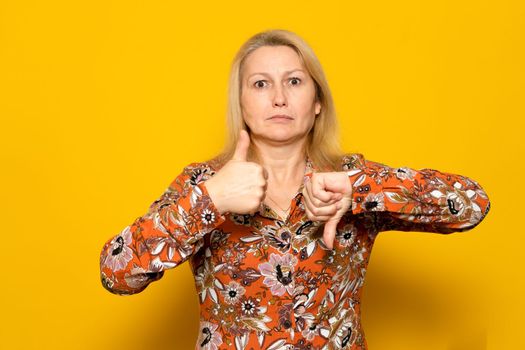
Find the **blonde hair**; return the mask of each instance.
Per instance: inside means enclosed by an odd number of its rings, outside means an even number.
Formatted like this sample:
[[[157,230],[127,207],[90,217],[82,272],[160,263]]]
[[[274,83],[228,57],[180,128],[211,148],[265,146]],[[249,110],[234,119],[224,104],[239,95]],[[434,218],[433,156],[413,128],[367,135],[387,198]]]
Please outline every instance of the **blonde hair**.
[[[314,124],[309,134],[304,151],[314,164],[316,168],[328,171],[340,171],[342,153],[339,142],[339,126],[331,93],[321,65],[313,51],[306,42],[295,33],[285,30],[274,29],[255,34],[242,45],[233,60],[230,72],[228,91],[227,124],[227,132],[225,145],[221,153],[212,160],[220,167],[232,158],[234,153],[241,129],[249,130],[242,117],[241,100],[242,77],[241,75],[243,64],[247,56],[257,49],[263,46],[278,46],[283,45],[292,48],[298,55],[314,82],[316,94],[316,101],[320,101],[321,107],[320,114],[316,116]],[[248,160],[258,162],[260,161],[251,143],[248,152]]]

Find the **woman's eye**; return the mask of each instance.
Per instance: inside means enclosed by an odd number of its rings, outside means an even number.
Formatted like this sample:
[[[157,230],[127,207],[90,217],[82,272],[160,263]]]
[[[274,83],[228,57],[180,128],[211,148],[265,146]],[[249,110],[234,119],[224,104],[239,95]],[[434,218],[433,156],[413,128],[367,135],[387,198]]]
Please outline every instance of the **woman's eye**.
[[[265,86],[266,80],[259,80],[254,83],[255,87],[259,88],[263,88]],[[295,83],[291,84],[293,85],[298,85],[301,81],[301,79],[296,77],[293,77],[288,80]]]
[[[298,85],[301,80],[302,79],[300,79],[296,77],[292,77],[291,79],[290,77],[290,81],[294,81],[294,80],[298,82],[296,83],[291,85]]]

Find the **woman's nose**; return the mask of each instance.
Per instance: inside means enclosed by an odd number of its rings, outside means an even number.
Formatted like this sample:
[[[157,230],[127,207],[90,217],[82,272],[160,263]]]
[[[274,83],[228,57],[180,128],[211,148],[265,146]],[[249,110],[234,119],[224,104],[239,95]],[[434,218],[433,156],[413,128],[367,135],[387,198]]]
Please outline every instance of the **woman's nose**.
[[[276,88],[275,91],[273,99],[273,104],[277,106],[281,106],[286,105],[286,97],[284,92],[282,88]]]

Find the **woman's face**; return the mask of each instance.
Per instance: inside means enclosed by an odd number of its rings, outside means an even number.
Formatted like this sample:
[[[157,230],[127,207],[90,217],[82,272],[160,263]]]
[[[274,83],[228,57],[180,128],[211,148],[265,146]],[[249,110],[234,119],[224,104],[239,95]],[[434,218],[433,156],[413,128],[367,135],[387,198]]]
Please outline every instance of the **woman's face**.
[[[307,136],[314,123],[316,115],[320,112],[321,107],[320,103],[315,101],[315,89],[314,82],[304,67],[297,53],[291,48],[287,46],[263,46],[252,52],[245,60],[242,73],[242,81],[241,106],[244,120],[250,129],[253,138],[263,139],[267,142],[289,143],[297,141]],[[274,115],[284,115],[288,117],[274,117]]]

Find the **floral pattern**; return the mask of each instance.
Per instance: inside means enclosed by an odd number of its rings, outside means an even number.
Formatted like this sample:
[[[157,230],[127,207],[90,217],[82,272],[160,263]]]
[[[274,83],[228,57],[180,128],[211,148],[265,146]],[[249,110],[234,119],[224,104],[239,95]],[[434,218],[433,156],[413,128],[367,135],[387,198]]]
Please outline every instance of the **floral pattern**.
[[[254,214],[218,213],[204,183],[220,169],[215,160],[189,164],[173,181],[164,193],[150,206],[148,211],[105,243],[100,254],[100,276],[102,284],[108,291],[118,295],[128,295],[141,292],[152,282],[161,278],[166,270],[173,268],[188,260],[193,272],[200,303],[200,327],[195,349],[275,350],[292,349],[367,349],[360,314],[361,292],[372,247],[378,232],[391,230],[432,232],[445,234],[470,230],[482,221],[490,209],[489,199],[479,184],[468,177],[427,169],[417,170],[405,167],[394,168],[365,159],[361,153],[343,154],[340,171],[346,172],[353,189],[351,208],[339,222],[333,249],[327,248],[321,238],[323,223],[310,221],[305,212],[301,186],[292,201],[289,215],[285,219],[263,203],[260,210]],[[304,179],[318,170],[308,156]]]

